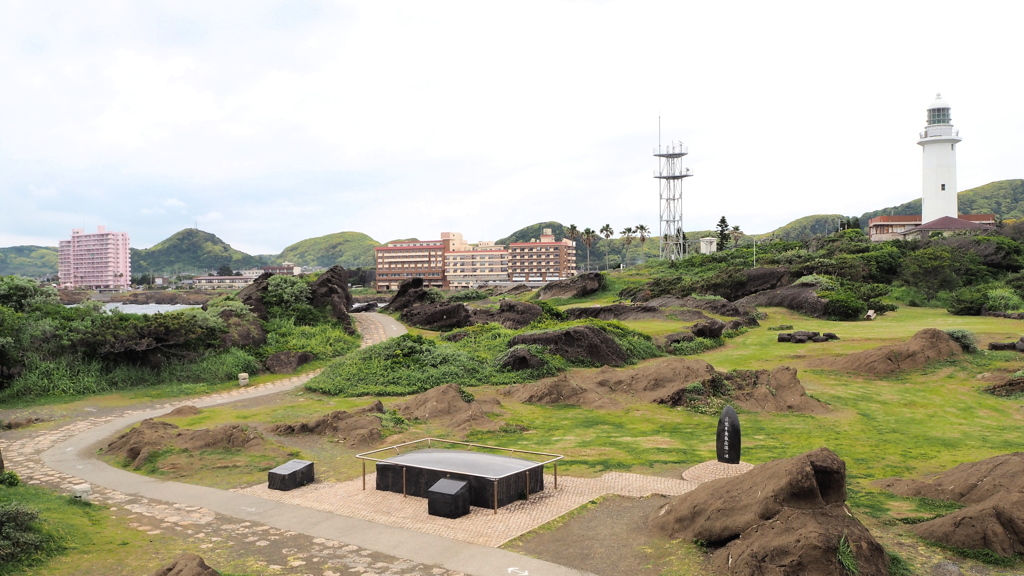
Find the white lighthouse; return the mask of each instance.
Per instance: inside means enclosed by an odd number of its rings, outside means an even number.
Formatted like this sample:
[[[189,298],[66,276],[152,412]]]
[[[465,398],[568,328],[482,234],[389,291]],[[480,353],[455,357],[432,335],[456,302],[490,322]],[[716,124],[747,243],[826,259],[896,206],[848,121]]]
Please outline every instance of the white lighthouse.
[[[923,147],[923,170],[922,223],[926,224],[943,217],[958,218],[956,167],[956,146],[961,140],[951,122],[949,105],[937,93],[935,101],[927,107],[927,124],[924,131],[920,133],[918,144]]]

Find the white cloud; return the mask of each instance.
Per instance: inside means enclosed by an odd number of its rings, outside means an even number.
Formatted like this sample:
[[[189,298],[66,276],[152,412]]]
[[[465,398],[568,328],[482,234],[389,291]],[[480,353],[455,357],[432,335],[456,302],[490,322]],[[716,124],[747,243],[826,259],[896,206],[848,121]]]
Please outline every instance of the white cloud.
[[[962,189],[1005,178],[1019,178],[1024,121],[1013,114],[1024,82],[1016,73],[1017,31],[1024,4],[838,3],[520,2],[513,5],[472,2],[302,3],[259,2],[110,4],[106,5],[14,3],[0,24],[0,66],[6,82],[0,98],[0,185],[25,216],[0,228],[0,245],[25,237],[63,238],[68,227],[101,221],[128,230],[139,247],[152,244],[198,220],[201,227],[262,252],[275,252],[302,238],[345,230],[361,230],[380,240],[460,230],[473,239],[494,239],[524,225],[551,218],[583,226],[646,224],[657,229],[657,185],[652,178],[659,113],[663,140],[684,140],[695,176],[685,182],[684,228],[707,229],[723,214],[749,232],[763,232],[810,213],[856,214],[905,201],[920,193],[920,155],[915,139],[934,91],[944,90],[961,135],[959,178]],[[923,28],[921,14],[943,14],[942,29]]]

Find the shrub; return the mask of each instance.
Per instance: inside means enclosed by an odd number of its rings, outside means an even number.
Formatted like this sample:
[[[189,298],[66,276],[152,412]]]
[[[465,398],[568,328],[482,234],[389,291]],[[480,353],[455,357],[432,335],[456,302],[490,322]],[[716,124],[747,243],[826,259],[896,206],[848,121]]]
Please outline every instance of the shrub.
[[[720,338],[708,338],[698,337],[689,342],[677,342],[672,345],[671,353],[677,355],[694,355],[723,346],[725,342]]]
[[[828,320],[833,320],[846,321],[860,319],[867,311],[867,305],[861,300],[850,294],[843,292],[834,292],[828,295],[828,299],[825,306],[825,314]]]
[[[470,289],[457,292],[449,295],[447,299],[451,301],[460,302],[464,302],[482,300],[488,298],[488,294],[476,289]]]
[[[959,344],[964,352],[972,353],[979,351],[976,345],[977,341],[974,333],[968,330],[962,329],[952,329],[943,331],[948,335],[956,342]]]
[[[20,479],[17,474],[13,471],[8,470],[0,474],[0,486],[10,487],[14,487],[20,485]]]
[[[826,276],[815,274],[803,276],[793,283],[795,285],[808,284],[817,286],[822,290],[832,291],[839,288],[839,283],[834,279]]]
[[[780,324],[782,325],[768,327],[767,330],[770,331],[779,331],[792,330],[794,325],[784,324]]]
[[[38,524],[40,513],[17,502],[0,504],[0,564],[12,563],[36,556],[42,556],[59,545],[55,536],[45,531]]]
[[[953,293],[947,310],[954,315],[969,315],[976,316],[981,314],[988,301],[987,292],[983,289],[979,287],[968,287],[957,290]]]
[[[986,295],[986,308],[991,311],[1008,312],[1014,312],[1024,310],[1024,300],[1013,290],[1009,288],[996,288],[988,291]]]

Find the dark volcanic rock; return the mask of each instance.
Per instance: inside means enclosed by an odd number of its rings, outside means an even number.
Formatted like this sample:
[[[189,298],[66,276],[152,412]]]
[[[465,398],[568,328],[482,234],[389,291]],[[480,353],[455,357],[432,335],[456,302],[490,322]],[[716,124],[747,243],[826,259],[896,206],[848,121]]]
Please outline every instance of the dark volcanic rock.
[[[268,279],[274,275],[268,272],[264,272],[251,283],[236,294],[236,298],[244,304],[248,306],[254,315],[264,321],[268,319],[266,306],[263,302],[263,295],[265,295],[268,289]]]
[[[374,301],[372,302],[365,302],[361,303],[353,304],[350,310],[350,313],[376,312],[380,307],[378,302]]]
[[[788,268],[784,267],[764,267],[744,270],[740,273],[747,279],[743,284],[723,291],[719,291],[719,295],[732,302],[741,309],[743,305],[735,301],[750,295],[787,286],[791,281]]]
[[[172,563],[153,573],[153,576],[220,576],[219,572],[208,566],[200,556],[193,554],[184,554],[175,559]]]
[[[664,339],[666,345],[671,345],[680,342],[692,342],[695,337],[693,333],[688,331],[684,331],[682,332],[672,333],[665,336]]]
[[[510,348],[521,345],[540,345],[548,347],[551,353],[561,356],[571,361],[585,361],[599,365],[616,366],[624,366],[627,359],[626,353],[612,337],[596,327],[584,325],[548,332],[521,334],[512,338],[509,344]]]
[[[983,389],[983,391],[987,392],[996,396],[1000,396],[1004,397],[1022,393],[1024,393],[1024,377],[1019,377],[1015,378],[1010,378],[1006,381],[1000,384],[994,384]]]
[[[818,576],[830,576],[844,572],[837,559],[839,541],[845,536],[857,561],[861,574],[888,574],[888,561],[885,551],[864,526],[850,515],[845,504],[846,490],[845,463],[825,447],[793,458],[764,463],[743,475],[706,482],[687,494],[675,498],[649,517],[649,525],[658,533],[671,539],[700,540],[720,548],[712,554],[712,563],[716,573],[744,576],[779,576],[795,574]]]
[[[500,324],[506,328],[517,330],[525,327],[543,315],[543,309],[537,305],[532,303],[506,299],[501,301],[497,311],[489,310],[473,310],[472,315],[473,322],[477,324],[483,324],[492,322]]]
[[[615,304],[607,306],[577,307],[565,309],[565,313],[570,320],[590,319],[609,320],[623,320],[656,319],[665,318],[665,312],[656,306],[646,305],[632,305]]]
[[[405,308],[400,316],[401,320],[411,325],[428,330],[441,331],[446,331],[471,325],[473,321],[469,309],[462,303],[438,302],[431,304],[426,304]]]
[[[691,327],[691,331],[695,337],[710,338],[720,338],[723,332],[726,328],[726,323],[714,318],[698,323]]]
[[[265,360],[264,364],[269,372],[276,374],[287,374],[295,372],[301,366],[313,360],[314,356],[310,352],[283,351],[272,354]]]
[[[988,345],[988,350],[999,351],[1015,350],[1016,342],[1010,342],[1006,343],[998,342],[990,342]]]
[[[540,368],[545,365],[544,360],[538,357],[525,348],[516,348],[509,351],[501,360],[499,365],[504,368],[517,371]]]
[[[415,277],[401,283],[397,292],[393,298],[383,308],[390,311],[401,311],[411,306],[425,302],[425,291],[423,288],[424,283],[423,279],[419,277]]]
[[[563,280],[552,282],[544,286],[539,290],[537,298],[541,300],[547,300],[553,298],[576,298],[586,296],[595,293],[604,286],[605,280],[604,276],[598,272],[588,272]]]
[[[351,334],[355,332],[348,311],[352,304],[352,297],[348,289],[348,274],[341,266],[336,265],[321,274],[310,286],[310,304],[316,308],[329,307],[332,318],[340,322],[346,327],[346,331]]]
[[[816,294],[817,287],[813,285],[794,285],[760,292],[743,298],[737,301],[737,305],[754,307],[763,306],[780,306],[810,316],[818,318],[824,318],[826,301]]]
[[[258,347],[265,344],[267,335],[258,317],[246,315],[238,316],[233,310],[225,309],[218,315],[226,324],[227,332],[220,336],[221,346],[225,348]]]

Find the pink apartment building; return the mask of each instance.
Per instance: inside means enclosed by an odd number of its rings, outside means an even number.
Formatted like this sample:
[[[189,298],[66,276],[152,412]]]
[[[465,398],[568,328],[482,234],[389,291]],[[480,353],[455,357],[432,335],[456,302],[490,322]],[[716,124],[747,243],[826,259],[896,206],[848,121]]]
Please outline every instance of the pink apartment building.
[[[97,233],[87,235],[83,229],[72,229],[71,240],[61,240],[58,245],[60,286],[67,289],[84,288],[98,290],[129,290],[131,272],[129,238],[127,232],[107,232],[105,226],[98,226]]]

